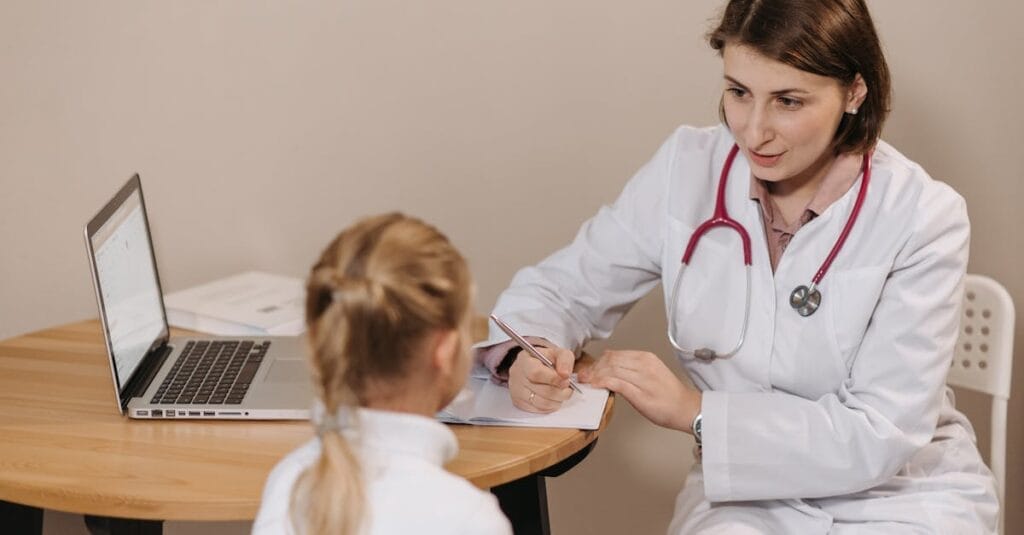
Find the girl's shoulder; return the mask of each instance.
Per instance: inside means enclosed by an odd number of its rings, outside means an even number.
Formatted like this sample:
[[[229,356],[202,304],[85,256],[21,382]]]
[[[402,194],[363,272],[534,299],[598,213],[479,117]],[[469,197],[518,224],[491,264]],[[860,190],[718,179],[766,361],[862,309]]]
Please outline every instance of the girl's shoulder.
[[[368,492],[374,519],[372,533],[512,533],[494,495],[476,487],[464,479],[446,471],[443,467],[417,459],[400,458],[393,460],[370,477]]]

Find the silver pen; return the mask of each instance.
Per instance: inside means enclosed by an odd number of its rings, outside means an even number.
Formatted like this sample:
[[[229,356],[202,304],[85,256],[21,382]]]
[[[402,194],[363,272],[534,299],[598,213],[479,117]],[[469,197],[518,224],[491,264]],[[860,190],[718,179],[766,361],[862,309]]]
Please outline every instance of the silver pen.
[[[517,333],[509,326],[492,313],[490,318],[498,327],[515,341],[517,345],[531,355],[539,360],[549,368],[555,370],[554,364],[525,339]],[[573,390],[582,395],[583,393],[581,389],[575,381],[570,378],[569,380],[570,386]]]

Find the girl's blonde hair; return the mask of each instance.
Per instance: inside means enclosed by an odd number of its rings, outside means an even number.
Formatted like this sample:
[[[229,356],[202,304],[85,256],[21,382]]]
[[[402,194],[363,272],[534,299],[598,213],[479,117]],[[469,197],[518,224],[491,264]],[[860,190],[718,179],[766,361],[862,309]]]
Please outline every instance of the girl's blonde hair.
[[[396,213],[362,219],[339,234],[324,250],[308,277],[306,297],[306,318],[315,386],[325,409],[324,420],[332,423],[339,413],[367,403],[367,381],[382,382],[403,376],[413,355],[420,351],[429,333],[442,329],[464,329],[470,308],[471,280],[466,261],[441,232],[420,220]],[[319,461],[301,474],[292,493],[292,522],[298,533],[354,535],[362,524],[365,501],[360,466],[352,448],[339,430],[321,427],[320,437],[322,452]]]

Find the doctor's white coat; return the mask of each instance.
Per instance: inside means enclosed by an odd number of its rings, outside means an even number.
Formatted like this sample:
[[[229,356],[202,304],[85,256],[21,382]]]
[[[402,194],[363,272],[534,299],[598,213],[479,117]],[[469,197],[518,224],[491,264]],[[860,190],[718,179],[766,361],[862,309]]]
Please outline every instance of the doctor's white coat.
[[[705,362],[685,358],[681,362],[703,393],[703,461],[695,465],[678,499],[670,533],[951,533],[994,533],[998,506],[992,476],[980,459],[969,422],[953,407],[951,391],[944,384],[957,334],[962,281],[968,259],[969,225],[963,198],[882,141],[872,156],[873,172],[862,212],[844,246],[821,283],[822,305],[814,316],[800,317],[787,300],[794,287],[808,284],[835,243],[851,211],[861,178],[838,200],[797,232],[772,273],[759,204],[750,199],[750,169],[741,152],[728,175],[727,209],[750,233],[753,257],[750,322],[742,349],[732,358]],[[711,215],[722,165],[734,141],[726,127],[679,128],[625,187],[620,197],[585,223],[572,243],[535,266],[520,270],[494,310],[517,330],[575,350],[594,338],[606,338],[633,304],[662,281],[667,306],[677,306],[675,332],[681,346],[727,349],[736,341],[743,316],[746,281],[739,241],[731,231],[715,230],[701,238],[676,304],[668,302],[683,250],[694,229]],[[492,343],[507,338],[492,328]],[[680,461],[691,452],[679,451]]]

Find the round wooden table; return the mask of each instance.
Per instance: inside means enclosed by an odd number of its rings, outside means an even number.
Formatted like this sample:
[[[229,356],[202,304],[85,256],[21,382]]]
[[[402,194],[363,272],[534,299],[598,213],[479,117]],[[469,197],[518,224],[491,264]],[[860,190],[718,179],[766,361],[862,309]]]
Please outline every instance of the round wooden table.
[[[313,436],[308,421],[166,421],[131,420],[119,414],[99,320],[90,320],[35,332],[0,342],[0,500],[16,504],[107,517],[160,520],[251,520],[257,512],[265,477],[280,458]],[[587,450],[601,431],[556,429],[484,427],[452,425],[460,445],[460,453],[446,468],[485,489],[537,478],[547,470]],[[605,428],[614,404],[610,397],[600,428]]]

